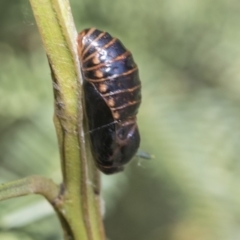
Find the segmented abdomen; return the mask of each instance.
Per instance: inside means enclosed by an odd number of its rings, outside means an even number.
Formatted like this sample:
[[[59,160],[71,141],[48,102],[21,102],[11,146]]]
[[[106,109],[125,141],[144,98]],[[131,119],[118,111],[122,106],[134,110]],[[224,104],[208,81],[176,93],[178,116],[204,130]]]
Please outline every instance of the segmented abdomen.
[[[118,39],[114,38],[106,32],[91,28],[81,32],[78,37],[78,47],[79,57],[81,65],[81,69],[84,80],[84,87],[86,108],[94,154],[97,164],[102,171],[106,173],[110,173],[118,171],[122,169],[122,165],[129,161],[136,152],[140,142],[140,138],[136,122],[136,116],[141,100],[141,84],[139,78],[137,66],[134,61],[132,55],[123,45]]]

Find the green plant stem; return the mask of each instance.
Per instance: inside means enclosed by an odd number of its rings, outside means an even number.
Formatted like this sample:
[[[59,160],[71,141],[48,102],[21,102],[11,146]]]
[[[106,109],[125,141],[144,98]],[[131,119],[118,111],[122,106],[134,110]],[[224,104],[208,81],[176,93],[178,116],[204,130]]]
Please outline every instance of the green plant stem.
[[[82,102],[80,65],[78,60],[76,40],[77,36],[68,0],[30,0],[33,11],[42,39],[48,58],[52,73],[54,84],[55,109],[54,120],[57,133],[61,156],[62,163],[63,181],[64,191],[62,197],[62,204],[61,206],[64,210],[64,220],[69,224],[63,224],[63,228],[67,226],[65,230],[65,239],[70,237],[76,240],[101,240],[105,239],[102,221],[100,213],[99,194],[99,175],[94,164],[92,162],[92,157],[89,148],[89,143],[85,136],[86,129],[83,125],[83,111]]]
[[[50,179],[40,176],[33,176],[35,175],[11,182],[5,183],[0,185],[0,201],[5,200],[11,198],[28,195],[31,194],[39,194],[45,197],[50,203],[54,204],[55,199],[57,199],[59,192],[59,187]]]

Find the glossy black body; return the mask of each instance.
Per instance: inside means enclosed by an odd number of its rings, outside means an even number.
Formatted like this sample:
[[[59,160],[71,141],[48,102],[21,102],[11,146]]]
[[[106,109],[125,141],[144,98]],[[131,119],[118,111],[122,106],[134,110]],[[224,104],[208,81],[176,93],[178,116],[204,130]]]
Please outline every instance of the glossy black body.
[[[123,165],[130,161],[135,154],[140,144],[140,137],[136,121],[136,116],[141,100],[141,84],[139,78],[137,66],[134,61],[132,55],[123,45],[120,41],[107,33],[96,29],[91,28],[81,32],[78,37],[78,51],[84,83],[83,82],[87,117],[90,131],[92,146],[92,151],[97,165],[100,170],[106,174],[114,173],[123,170]]]

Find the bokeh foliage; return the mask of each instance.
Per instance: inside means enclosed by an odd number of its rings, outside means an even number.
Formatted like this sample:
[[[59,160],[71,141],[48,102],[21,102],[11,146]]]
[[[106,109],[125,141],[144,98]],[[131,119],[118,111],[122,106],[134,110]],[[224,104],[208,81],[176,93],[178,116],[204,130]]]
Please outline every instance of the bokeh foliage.
[[[239,239],[240,207],[238,188],[240,168],[239,164],[240,122],[239,96],[240,90],[240,32],[238,28],[240,20],[240,2],[235,0],[204,1],[190,0],[154,0],[84,1],[71,0],[74,17],[79,31],[84,28],[93,26],[103,29],[120,38],[133,53],[136,61],[139,65],[143,88],[143,101],[138,118],[142,138],[141,149],[155,155],[154,160],[146,161],[137,158],[126,168],[125,172],[114,176],[103,176],[103,187],[106,211],[105,216],[106,229],[109,239],[120,240],[136,239],[141,240],[212,240]],[[37,28],[28,2],[21,0],[15,2],[3,0],[0,4],[0,116],[0,182],[11,181],[30,174],[42,174],[60,182],[60,167],[57,143],[52,120],[53,110],[53,99],[50,72]],[[58,221],[51,210],[41,197],[26,197],[0,203],[0,239],[52,239],[61,239],[61,231]]]

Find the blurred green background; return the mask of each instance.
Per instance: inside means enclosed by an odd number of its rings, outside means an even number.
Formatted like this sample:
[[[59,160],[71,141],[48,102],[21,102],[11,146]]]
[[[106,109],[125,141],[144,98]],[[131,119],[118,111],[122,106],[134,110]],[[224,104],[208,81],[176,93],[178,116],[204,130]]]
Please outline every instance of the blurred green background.
[[[127,166],[125,171],[114,176],[102,176],[105,211],[105,223],[108,240],[240,240],[240,160],[240,30],[240,2],[236,0],[180,0],[121,0],[116,1],[108,0],[71,0],[75,22],[79,31],[86,27],[95,27],[105,30],[118,37],[132,52],[139,66],[143,89],[143,100],[138,117],[139,126],[141,131],[141,149],[154,155],[154,159],[148,161],[136,158]],[[53,114],[53,98],[50,71],[35,21],[29,3],[25,0],[13,1],[1,0],[0,6],[0,183],[15,180],[31,174],[40,174],[53,178],[56,182],[61,182],[59,155],[52,118]],[[0,202],[0,240],[54,240],[62,239],[60,225],[50,206],[40,197],[34,195]]]

